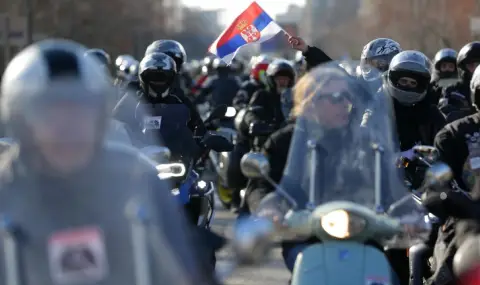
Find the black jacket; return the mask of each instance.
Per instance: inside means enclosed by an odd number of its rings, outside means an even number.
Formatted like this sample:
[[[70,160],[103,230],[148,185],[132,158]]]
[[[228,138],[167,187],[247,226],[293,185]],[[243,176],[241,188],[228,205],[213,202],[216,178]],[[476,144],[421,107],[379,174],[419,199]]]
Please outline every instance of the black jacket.
[[[248,106],[251,110],[247,111],[244,118],[244,123],[247,128],[249,127],[251,123],[257,122],[264,122],[272,125],[276,128],[278,128],[284,123],[285,119],[283,114],[280,95],[275,93],[271,91],[264,90],[260,90],[255,92]]]
[[[307,63],[307,69],[309,70],[313,68],[318,65],[328,62],[332,60],[327,54],[320,49],[316,47],[309,46],[306,52],[303,53],[305,60]]]
[[[469,147],[474,147],[475,145],[474,138],[478,136],[480,125],[480,114],[476,113],[467,117],[465,117],[447,125],[439,132],[435,138],[435,146],[439,152],[441,161],[442,161],[449,165],[459,186],[463,189],[469,190],[474,185],[467,181],[473,178],[471,173],[468,175],[471,170],[469,155],[475,155],[470,153]]]
[[[239,110],[246,106],[250,101],[253,96],[254,93],[259,90],[264,88],[266,87],[262,84],[256,81],[257,80],[250,79],[250,80],[243,82],[233,101],[233,106],[238,110]]]
[[[273,133],[267,140],[263,146],[262,150],[263,154],[267,157],[271,166],[269,176],[274,182],[279,183],[283,175],[283,173],[287,160],[291,141],[295,128],[295,122],[292,120],[287,123],[287,125]],[[259,203],[266,195],[274,190],[273,185],[262,179],[251,181],[247,190],[246,197],[247,205],[252,212],[257,208]]]
[[[149,96],[145,96],[142,90],[136,90],[136,92],[127,92],[119,102],[118,102],[113,111],[113,118],[126,124],[129,130],[135,132],[139,127],[138,122],[135,118],[135,114],[137,106],[141,101],[144,104],[183,104],[190,110],[190,119],[188,124],[189,129],[197,136],[202,136],[206,133],[206,129],[200,116],[197,110],[191,101],[184,96],[178,95],[167,95],[169,96],[154,99]]]
[[[149,237],[145,240],[152,267],[161,272],[152,272],[152,282],[157,283],[175,282],[176,276],[168,276],[169,268],[163,265],[164,249],[168,248],[178,261],[174,266],[179,266],[181,271],[188,274],[189,283],[211,284],[213,279],[207,255],[200,243],[194,246],[199,237],[192,231],[185,218],[182,210],[170,195],[170,186],[158,178],[156,169],[135,150],[124,146],[114,146],[108,145],[99,149],[95,158],[88,168],[69,176],[58,177],[45,174],[25,163],[21,150],[14,146],[2,155],[0,171],[0,214],[10,217],[21,232],[15,234],[21,254],[24,284],[51,284],[51,263],[38,261],[53,258],[52,249],[47,250],[47,243],[62,245],[62,240],[55,241],[51,238],[54,234],[77,229],[87,233],[85,227],[96,228],[102,233],[108,262],[109,272],[102,284],[136,283],[135,258],[133,253],[132,232],[133,220],[139,217],[134,210],[127,215],[126,209],[134,209],[137,204],[143,209],[148,209],[149,216],[146,225],[146,232]],[[3,255],[0,259],[0,276],[5,277]],[[0,244],[1,256],[5,252]],[[69,245],[64,238],[64,244]]]
[[[425,100],[413,106],[403,106],[394,99],[393,101],[397,133],[401,151],[405,151],[410,149],[414,146],[419,143],[426,145],[433,145],[434,139],[437,133],[446,123],[445,118],[436,106],[429,104],[428,100]]]
[[[218,75],[210,76],[204,84],[205,87],[201,90],[199,95],[196,97],[195,102],[200,103],[204,101],[209,95],[210,102],[213,107],[221,105],[233,106],[233,100],[237,93],[240,88],[241,83],[240,79],[236,76],[232,74],[228,73],[218,73]]]

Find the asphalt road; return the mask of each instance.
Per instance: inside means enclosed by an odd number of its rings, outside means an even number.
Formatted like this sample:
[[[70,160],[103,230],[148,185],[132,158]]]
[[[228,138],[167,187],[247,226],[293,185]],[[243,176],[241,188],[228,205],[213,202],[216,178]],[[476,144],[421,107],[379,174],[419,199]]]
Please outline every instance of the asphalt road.
[[[287,285],[289,280],[290,274],[284,265],[280,250],[276,248],[272,253],[271,258],[264,264],[259,264],[254,267],[244,268],[237,268],[225,281],[226,284],[231,285],[283,285]],[[224,210],[220,203],[216,203],[216,213],[213,224],[214,231],[221,234],[226,234],[229,226],[233,223],[235,216],[228,211]],[[227,247],[217,254],[217,269],[223,272],[232,264],[234,257]]]

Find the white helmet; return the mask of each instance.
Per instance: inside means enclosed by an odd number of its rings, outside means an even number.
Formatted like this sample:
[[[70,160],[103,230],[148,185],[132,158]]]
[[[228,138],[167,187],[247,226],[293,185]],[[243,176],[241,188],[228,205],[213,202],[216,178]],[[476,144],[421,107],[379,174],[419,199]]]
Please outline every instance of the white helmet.
[[[106,105],[108,93],[113,92],[113,83],[105,72],[101,64],[90,57],[84,57],[87,48],[77,43],[66,40],[56,39],[38,42],[28,47],[16,55],[8,65],[3,74],[1,89],[1,110],[2,120],[6,125],[10,123],[15,124],[16,119],[20,116],[25,116],[40,101],[62,99],[71,100],[87,100],[96,104]]]

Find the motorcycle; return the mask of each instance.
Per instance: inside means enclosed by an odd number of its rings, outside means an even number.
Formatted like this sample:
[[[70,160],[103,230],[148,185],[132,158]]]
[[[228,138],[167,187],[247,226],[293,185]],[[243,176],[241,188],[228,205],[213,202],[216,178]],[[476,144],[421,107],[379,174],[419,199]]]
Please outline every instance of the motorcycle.
[[[186,121],[187,116],[182,116],[182,114],[189,114],[183,105],[170,105],[165,107],[159,107],[156,113],[161,115],[155,117],[158,123],[157,125],[151,124],[156,132],[159,128],[164,140],[162,143],[169,150],[168,153],[174,153],[174,157],[170,154],[168,159],[170,163],[162,165],[165,160],[166,151],[162,150],[154,151],[149,153],[143,148],[145,154],[159,163],[157,170],[161,167],[165,168],[160,175],[172,182],[174,186],[172,192],[186,208],[187,215],[192,223],[200,227],[209,228],[214,214],[214,194],[215,188],[213,183],[208,183],[200,179],[200,173],[197,172],[198,165],[202,165],[211,150],[222,151],[229,151],[234,147],[226,138],[213,132],[209,132],[203,137],[194,137],[187,127]],[[225,115],[225,111],[223,107],[219,107],[219,110],[212,112],[208,120],[213,120]],[[144,141],[149,141],[149,136],[158,136],[151,133],[150,129],[145,128],[143,133],[146,137]],[[147,149],[153,147],[155,150],[155,146],[147,146]]]
[[[216,192],[218,197],[224,208],[229,209],[231,207],[235,190],[228,182],[228,172],[230,168],[233,154],[231,151],[225,152],[221,152],[211,151],[209,154],[209,160],[211,168],[216,176],[216,183],[217,187]],[[222,118],[213,121],[209,120],[205,121],[207,128],[214,130],[219,134],[230,140],[235,146],[237,138],[237,133],[234,126],[234,121],[237,113],[234,107],[227,107],[225,114]]]
[[[321,123],[320,111],[309,97],[306,111],[297,118],[295,130],[290,147],[288,161],[281,181],[277,186],[268,175],[270,169],[269,160],[260,153],[249,153],[242,158],[241,166],[244,175],[252,179],[265,179],[275,187],[275,191],[264,198],[252,218],[239,222],[234,231],[234,249],[241,262],[254,262],[268,253],[267,244],[278,240],[294,242],[302,248],[301,253],[295,256],[291,281],[292,285],[319,284],[353,285],[358,284],[402,284],[409,279],[407,249],[412,245],[420,242],[428,237],[431,226],[425,219],[426,212],[422,206],[416,203],[401,180],[398,170],[393,162],[398,152],[392,136],[393,116],[389,113],[389,108],[384,108],[376,114],[377,122],[367,129],[360,131],[354,127],[361,124],[355,113],[350,113],[350,120],[343,125],[338,124],[342,132],[331,131],[325,123]],[[326,79],[326,90],[317,94],[326,94],[346,92],[344,84],[329,84]],[[430,183],[438,183],[436,173],[432,172]],[[329,79],[331,69],[325,69],[325,73],[321,78]],[[404,256],[391,258],[399,252]],[[378,101],[387,97],[379,96]],[[347,82],[351,79],[339,79]],[[335,74],[335,78],[342,75]]]

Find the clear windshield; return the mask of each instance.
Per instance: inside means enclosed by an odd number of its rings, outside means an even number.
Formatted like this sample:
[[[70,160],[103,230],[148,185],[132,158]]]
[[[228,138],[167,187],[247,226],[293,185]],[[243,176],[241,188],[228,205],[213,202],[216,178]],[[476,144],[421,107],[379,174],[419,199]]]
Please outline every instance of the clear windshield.
[[[349,75],[335,62],[315,68],[297,83],[295,98],[305,98],[295,104],[297,118],[294,134],[290,145],[289,156],[283,177],[279,185],[295,202],[297,208],[304,208],[310,204],[317,205],[332,201],[350,201],[374,208],[387,209],[389,205],[407,193],[401,182],[400,175],[394,162],[396,157],[394,125],[388,98],[380,91],[374,94],[367,81]],[[357,63],[351,63],[353,67]],[[370,109],[376,110],[370,113]]]

